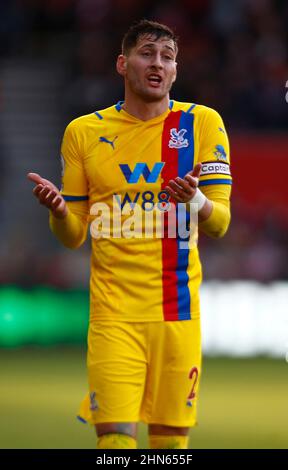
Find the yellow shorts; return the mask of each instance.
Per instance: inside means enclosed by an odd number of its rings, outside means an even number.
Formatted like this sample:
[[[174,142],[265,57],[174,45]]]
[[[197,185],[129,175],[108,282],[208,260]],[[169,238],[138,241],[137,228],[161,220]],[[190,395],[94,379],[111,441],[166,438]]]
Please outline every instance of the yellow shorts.
[[[133,422],[144,421],[145,423],[184,427],[196,425],[196,411],[201,364],[201,344],[200,319],[195,320],[156,322],[128,322],[94,321],[89,325],[88,342],[88,365],[89,387],[90,391],[82,402],[79,414],[79,419],[92,424],[108,422]]]

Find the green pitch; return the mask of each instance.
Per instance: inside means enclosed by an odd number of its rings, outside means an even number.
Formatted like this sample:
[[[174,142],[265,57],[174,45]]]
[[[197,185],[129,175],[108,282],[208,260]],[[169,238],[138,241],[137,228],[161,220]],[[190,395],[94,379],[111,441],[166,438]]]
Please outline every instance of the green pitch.
[[[86,391],[85,351],[79,348],[47,349],[0,350],[0,417],[0,448],[95,448],[96,438],[92,427],[80,423],[75,418],[79,402]],[[285,361],[261,358],[253,359],[217,359],[205,358],[204,369],[201,385],[199,407],[199,425],[191,431],[190,448],[288,448],[288,365]],[[147,448],[147,438],[145,426],[141,426],[139,432],[139,448]]]

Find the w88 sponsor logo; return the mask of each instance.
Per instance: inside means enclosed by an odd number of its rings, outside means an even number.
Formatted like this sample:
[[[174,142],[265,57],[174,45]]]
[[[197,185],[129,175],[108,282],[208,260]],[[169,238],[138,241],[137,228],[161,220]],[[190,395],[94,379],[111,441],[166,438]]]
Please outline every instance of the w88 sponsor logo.
[[[137,192],[134,197],[135,198],[130,197],[129,193],[125,193],[122,202],[118,195],[114,194],[121,209],[123,209],[127,203],[129,204],[132,211],[136,204],[140,204],[143,211],[152,211],[156,205],[159,210],[164,212],[170,210],[170,204],[169,200],[170,196],[168,192],[164,190],[162,190],[157,194],[151,191]]]

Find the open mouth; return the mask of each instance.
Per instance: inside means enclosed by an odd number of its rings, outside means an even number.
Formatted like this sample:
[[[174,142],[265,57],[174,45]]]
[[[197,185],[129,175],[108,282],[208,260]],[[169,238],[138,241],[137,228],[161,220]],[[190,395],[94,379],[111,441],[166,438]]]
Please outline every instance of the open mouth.
[[[162,77],[160,75],[156,74],[150,74],[148,77],[148,79],[149,83],[153,86],[159,86],[162,81]]]

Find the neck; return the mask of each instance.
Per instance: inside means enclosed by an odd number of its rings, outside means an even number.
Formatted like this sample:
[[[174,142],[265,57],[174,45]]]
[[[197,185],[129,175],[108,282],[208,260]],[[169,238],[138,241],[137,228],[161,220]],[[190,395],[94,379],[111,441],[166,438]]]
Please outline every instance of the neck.
[[[128,93],[125,93],[125,99],[124,103],[122,107],[126,112],[135,117],[141,120],[146,121],[154,118],[164,113],[168,110],[169,106],[169,95],[165,96],[162,100],[154,102],[147,102],[143,101],[140,97],[130,97]]]

